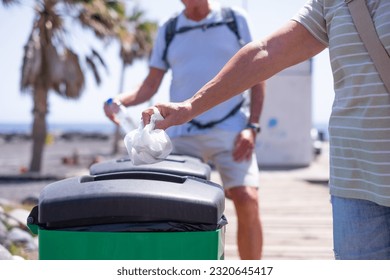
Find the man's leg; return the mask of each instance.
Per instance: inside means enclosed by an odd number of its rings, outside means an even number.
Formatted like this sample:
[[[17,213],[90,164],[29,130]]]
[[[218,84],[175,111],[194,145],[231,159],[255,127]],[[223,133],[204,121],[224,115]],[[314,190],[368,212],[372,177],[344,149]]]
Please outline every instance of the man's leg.
[[[258,192],[257,188],[251,187],[234,187],[226,191],[228,197],[232,199],[235,206],[238,223],[237,238],[238,247],[240,258],[244,260],[250,260],[261,259],[262,253],[263,241],[262,228],[260,218]]]
[[[260,218],[258,192],[257,187],[259,183],[259,173],[257,161],[255,153],[252,154],[252,158],[249,161],[235,162],[233,158],[232,153],[235,138],[238,133],[225,131],[217,129],[212,129],[206,134],[193,136],[172,138],[176,152],[187,154],[203,158],[206,162],[210,159],[219,172],[227,197],[232,199],[236,210],[238,229],[237,228],[238,246],[239,254],[241,259],[260,259],[262,254],[262,248],[263,240],[261,223]],[[238,187],[240,186],[254,186],[252,187]]]

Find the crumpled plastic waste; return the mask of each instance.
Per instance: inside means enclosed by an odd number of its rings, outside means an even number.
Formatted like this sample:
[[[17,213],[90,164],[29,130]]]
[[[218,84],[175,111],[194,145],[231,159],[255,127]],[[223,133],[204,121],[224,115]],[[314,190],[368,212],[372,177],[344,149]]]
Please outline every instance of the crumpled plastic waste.
[[[124,143],[128,152],[130,159],[134,165],[150,164],[158,162],[164,160],[172,151],[173,146],[171,141],[169,137],[164,130],[160,129],[155,129],[155,122],[164,119],[157,108],[154,108],[154,113],[151,117],[150,123],[144,126],[142,121],[140,122],[139,127],[126,134],[124,139]]]

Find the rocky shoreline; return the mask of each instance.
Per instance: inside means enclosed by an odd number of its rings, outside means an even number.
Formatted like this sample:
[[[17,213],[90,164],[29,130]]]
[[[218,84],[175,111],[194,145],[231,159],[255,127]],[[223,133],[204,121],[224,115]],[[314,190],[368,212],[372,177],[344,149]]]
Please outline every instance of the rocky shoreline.
[[[96,162],[120,157],[127,154],[125,148],[120,144],[120,155],[111,155],[113,144],[112,137],[107,135],[95,135],[80,133],[73,133],[49,138],[45,149],[42,170],[39,174],[30,173],[26,172],[30,157],[32,142],[26,135],[17,135],[0,137],[0,151],[1,155],[0,166],[0,260],[17,260],[21,259],[34,260],[38,258],[38,237],[32,234],[27,226],[27,218],[33,208],[38,202],[40,192],[44,187],[53,182],[67,178],[88,174],[90,165]]]
[[[30,205],[24,205],[13,203],[9,201],[1,200],[0,205],[0,260],[10,260],[31,259],[33,260],[38,258],[38,237],[31,234],[26,225],[27,218],[30,212],[29,209]]]

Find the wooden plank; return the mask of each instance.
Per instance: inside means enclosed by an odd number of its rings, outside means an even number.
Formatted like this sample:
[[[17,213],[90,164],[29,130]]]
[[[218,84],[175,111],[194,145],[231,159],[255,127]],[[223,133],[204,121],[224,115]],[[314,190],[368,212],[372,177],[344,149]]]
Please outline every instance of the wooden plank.
[[[264,242],[263,259],[282,260],[334,260],[332,238],[332,218],[329,191],[326,185],[329,169],[326,149],[323,155],[315,161],[309,167],[292,170],[260,171],[260,212],[263,225]],[[226,228],[225,253],[225,260],[239,260],[236,242],[236,232],[237,220],[233,204],[230,200],[226,200],[225,207],[225,215],[228,221]],[[214,171],[211,180],[220,183],[218,174]]]

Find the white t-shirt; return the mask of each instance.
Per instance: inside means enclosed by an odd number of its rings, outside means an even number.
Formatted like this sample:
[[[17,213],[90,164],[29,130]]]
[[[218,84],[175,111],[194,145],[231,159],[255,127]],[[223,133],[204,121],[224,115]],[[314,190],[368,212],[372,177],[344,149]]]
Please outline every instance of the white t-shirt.
[[[191,97],[205,84],[215,76],[228,61],[241,47],[236,36],[225,23],[219,26],[206,29],[193,29],[184,33],[179,33],[175,35],[169,46],[167,54],[167,60],[172,71],[172,79],[170,87],[170,101],[175,102],[179,102]],[[243,95],[239,95],[213,108],[196,118],[197,121],[203,124],[221,119],[227,115],[243,99]],[[163,59],[163,54],[165,47],[165,37],[166,23],[159,29],[150,60],[150,66],[168,71],[168,67]],[[183,12],[179,14],[176,29],[185,26],[195,26],[223,21],[221,6],[217,3],[212,3],[212,10],[206,18],[198,22],[193,21],[187,18]],[[248,112],[248,105],[242,106],[240,111],[223,122],[216,125],[217,128],[233,131],[241,131],[247,122]],[[244,12],[237,8],[232,8],[235,15],[239,33],[244,43],[250,42],[251,38],[246,16]],[[171,127],[167,131],[170,137],[192,134],[200,134],[207,133],[207,129],[198,129],[193,126],[189,129],[190,123],[178,126]]]

